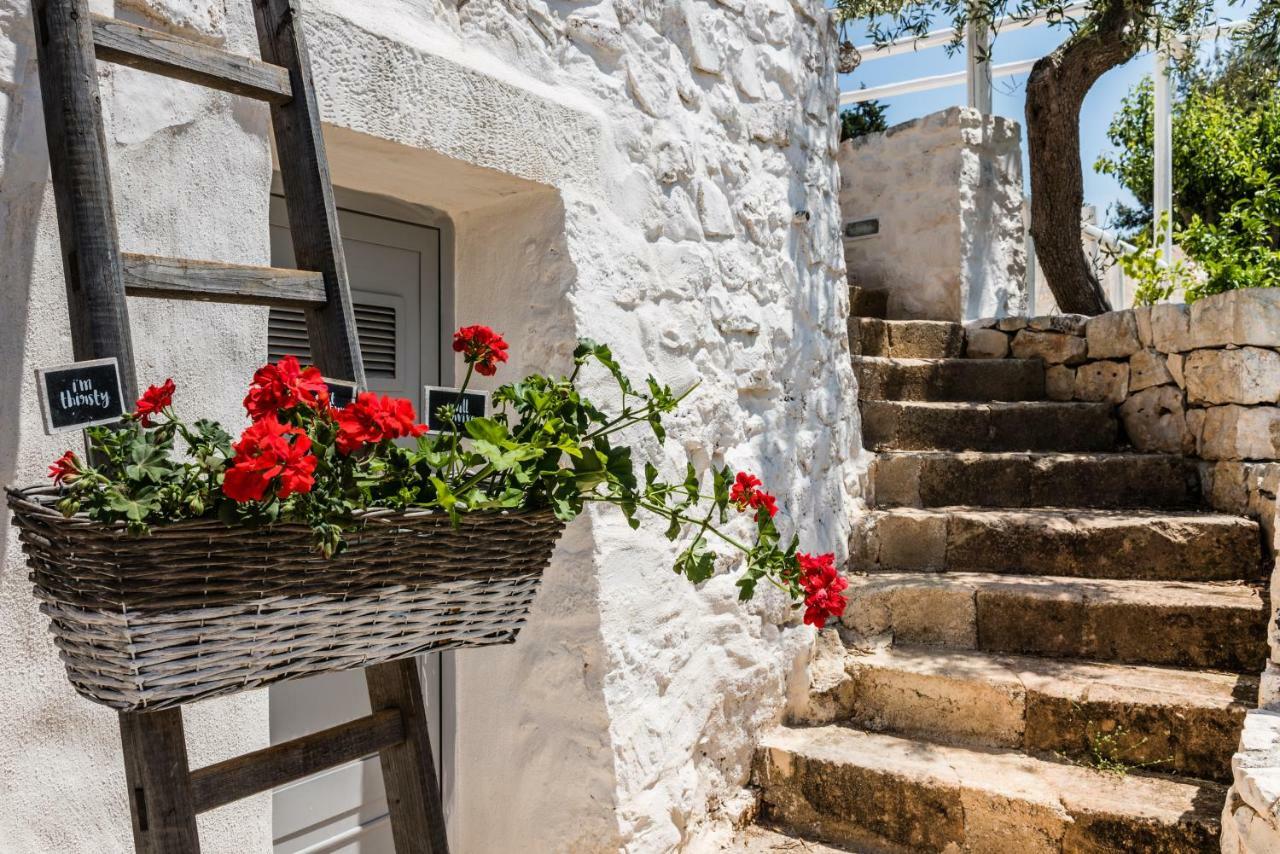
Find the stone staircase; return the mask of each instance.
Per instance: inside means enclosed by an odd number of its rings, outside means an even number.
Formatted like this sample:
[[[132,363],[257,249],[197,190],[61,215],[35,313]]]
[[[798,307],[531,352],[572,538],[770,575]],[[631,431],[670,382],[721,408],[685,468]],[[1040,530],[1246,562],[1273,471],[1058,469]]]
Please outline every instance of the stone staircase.
[[[1203,510],[1197,464],[1179,456],[1126,453],[1112,404],[1049,402],[1040,361],[963,359],[964,331],[958,324],[853,318],[850,329],[866,447],[878,453],[870,474],[874,505],[854,534],[849,607],[840,630],[821,634],[807,706],[763,740],[754,766],[763,823],[784,833],[860,852],[1217,852],[1218,826],[1244,712],[1254,705],[1266,650],[1260,533],[1254,521]]]

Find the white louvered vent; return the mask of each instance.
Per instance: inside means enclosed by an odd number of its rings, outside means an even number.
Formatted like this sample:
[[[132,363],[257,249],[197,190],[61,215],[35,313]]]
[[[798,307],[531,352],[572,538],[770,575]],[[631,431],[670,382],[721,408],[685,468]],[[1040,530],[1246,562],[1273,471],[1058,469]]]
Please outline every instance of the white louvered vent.
[[[397,359],[397,318],[395,307],[355,302],[354,307],[358,337],[367,377],[395,378]],[[309,344],[303,310],[299,309],[272,307],[269,314],[268,347],[269,362],[275,363],[287,355],[294,355],[303,366],[311,364]]]

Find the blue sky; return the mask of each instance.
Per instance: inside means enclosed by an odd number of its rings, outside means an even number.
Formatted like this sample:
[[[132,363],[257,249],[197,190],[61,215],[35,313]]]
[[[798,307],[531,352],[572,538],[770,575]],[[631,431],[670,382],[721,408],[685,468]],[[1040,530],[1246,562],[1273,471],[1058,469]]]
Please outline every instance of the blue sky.
[[[1113,69],[1094,86],[1082,107],[1081,140],[1086,203],[1097,205],[1100,219],[1106,220],[1108,207],[1117,200],[1133,203],[1128,193],[1109,177],[1095,173],[1092,167],[1098,155],[1110,149],[1104,132],[1126,93],[1153,69],[1153,56],[1145,53],[1121,68]],[[965,70],[962,52],[949,58],[943,48],[935,48],[916,53],[865,62],[851,74],[841,76],[841,91],[855,90],[864,83],[869,87],[921,77]],[[1023,29],[1014,26],[1002,30],[996,40],[992,59],[997,64],[1036,58],[1049,52],[1067,36],[1066,28],[1042,27]],[[905,121],[965,102],[965,86],[961,85],[884,99],[890,124]],[[993,112],[1023,122],[1026,74],[994,80]],[[1257,3],[1252,0],[1232,6],[1220,0],[1217,10],[1220,18],[1233,20],[1246,17]],[[849,38],[859,46],[869,41],[864,31],[850,23]],[[934,29],[946,27],[947,21],[937,21]],[[1206,43],[1201,50],[1209,50],[1211,45]]]

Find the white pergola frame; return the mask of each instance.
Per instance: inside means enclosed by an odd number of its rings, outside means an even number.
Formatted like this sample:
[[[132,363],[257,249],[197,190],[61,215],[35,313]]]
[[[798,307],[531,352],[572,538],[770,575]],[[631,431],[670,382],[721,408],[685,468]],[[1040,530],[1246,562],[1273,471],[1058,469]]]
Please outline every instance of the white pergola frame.
[[[984,27],[971,23],[966,29],[964,43],[966,66],[964,71],[923,77],[841,93],[839,100],[841,106],[872,100],[966,84],[968,106],[988,115],[992,109],[992,83],[995,79],[1027,73],[1039,58],[993,65],[989,60],[990,32]],[[1181,58],[1188,46],[1181,38],[1171,37],[1153,49],[1154,140],[1153,165],[1153,189],[1154,237],[1165,263],[1173,263],[1172,223],[1172,102],[1169,77],[1170,56]],[[857,49],[864,62],[940,47],[954,41],[955,29],[947,28],[932,32],[918,39],[903,38],[878,48],[875,44],[859,45]],[[1030,18],[1003,17],[994,24],[997,30],[1007,27],[1030,28],[1049,24],[1049,14],[1044,13]],[[1222,36],[1248,24],[1247,20],[1238,20],[1213,25],[1200,31],[1200,35]],[[1077,2],[1064,8],[1062,17],[1070,18],[1074,12],[1086,11],[1089,3]],[[1088,226],[1104,235],[1096,226]]]

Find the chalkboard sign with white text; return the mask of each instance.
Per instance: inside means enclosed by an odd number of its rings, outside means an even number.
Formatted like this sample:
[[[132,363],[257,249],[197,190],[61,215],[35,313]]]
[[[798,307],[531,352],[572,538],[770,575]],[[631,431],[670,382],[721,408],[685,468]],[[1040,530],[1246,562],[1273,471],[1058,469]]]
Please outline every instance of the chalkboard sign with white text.
[[[357,390],[355,382],[325,378],[324,380],[328,388],[331,406],[340,409],[355,401]]]
[[[458,389],[450,388],[425,386],[425,410],[427,414],[427,424],[431,432],[457,432],[466,421],[478,417],[483,417],[488,413],[489,393],[468,391],[460,397]],[[452,424],[441,412],[442,407],[452,408]]]
[[[115,422],[121,419],[125,411],[121,390],[117,359],[107,358],[36,370],[37,381],[47,433],[55,433]]]

